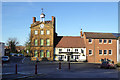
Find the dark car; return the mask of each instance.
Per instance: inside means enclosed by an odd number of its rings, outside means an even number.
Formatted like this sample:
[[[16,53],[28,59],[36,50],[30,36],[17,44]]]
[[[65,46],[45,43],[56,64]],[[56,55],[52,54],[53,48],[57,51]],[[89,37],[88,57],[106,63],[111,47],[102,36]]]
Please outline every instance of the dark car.
[[[108,61],[103,61],[101,65],[100,64],[100,68],[111,69],[115,69],[116,67],[117,66],[113,63]]]
[[[9,61],[9,57],[7,56],[3,56],[2,58],[2,62],[8,62]]]

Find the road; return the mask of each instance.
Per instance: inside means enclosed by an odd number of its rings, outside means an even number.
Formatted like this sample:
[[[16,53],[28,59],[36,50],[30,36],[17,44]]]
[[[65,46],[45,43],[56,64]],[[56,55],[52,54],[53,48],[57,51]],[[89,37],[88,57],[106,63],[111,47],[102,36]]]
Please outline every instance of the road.
[[[15,65],[17,62],[18,68],[17,66],[18,70],[18,74],[16,75],[20,75],[24,76],[22,75],[29,76],[26,78],[105,78],[110,80],[110,78],[118,78],[118,70],[116,69],[101,69],[99,68],[99,64],[82,63],[71,63],[70,66],[70,71],[68,68],[68,63],[62,63],[61,68],[62,69],[57,68],[59,67],[59,63],[55,62],[43,62],[37,63],[38,73],[38,75],[35,75],[35,62],[33,62],[29,61],[29,58],[22,57],[16,58],[18,57],[12,57],[11,61],[7,63],[3,64],[2,73],[3,71],[3,78],[17,78],[14,75],[15,75]],[[5,76],[8,75],[13,75],[13,76]]]

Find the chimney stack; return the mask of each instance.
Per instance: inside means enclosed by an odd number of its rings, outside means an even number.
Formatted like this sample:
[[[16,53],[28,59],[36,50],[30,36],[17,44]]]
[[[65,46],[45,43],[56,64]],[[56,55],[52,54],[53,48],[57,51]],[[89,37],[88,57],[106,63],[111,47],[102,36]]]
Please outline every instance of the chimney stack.
[[[33,23],[37,22],[36,21],[36,17],[33,17]]]
[[[52,22],[54,22],[55,17],[53,15],[52,18]]]
[[[79,36],[83,37],[82,30],[82,28],[80,32],[81,35]]]

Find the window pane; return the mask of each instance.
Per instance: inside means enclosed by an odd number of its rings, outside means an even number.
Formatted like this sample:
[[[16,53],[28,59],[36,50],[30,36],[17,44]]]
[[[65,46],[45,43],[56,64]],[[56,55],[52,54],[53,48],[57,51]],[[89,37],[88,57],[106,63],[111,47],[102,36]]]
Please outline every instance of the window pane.
[[[89,42],[92,42],[92,39],[89,39]]]
[[[38,44],[38,40],[36,38],[34,44],[35,42],[35,46],[39,45]]]
[[[46,32],[48,36],[50,33],[50,31],[48,30]]]
[[[112,43],[112,40],[109,40],[109,43]]]
[[[99,54],[102,54],[102,50],[99,50]]]
[[[50,57],[50,51],[48,50],[45,52],[47,53],[47,57]]]
[[[43,35],[44,33],[43,29],[42,31],[41,29],[40,34]]]
[[[63,51],[61,50],[63,49],[59,49],[59,52]]]
[[[44,40],[42,39],[40,39],[40,45],[43,46],[44,44]]]
[[[89,54],[92,54],[92,50],[89,50]]]
[[[38,31],[36,30],[35,29],[34,34],[38,34]]]
[[[40,56],[41,58],[44,57],[44,53],[42,49],[40,52]]]
[[[109,54],[112,54],[112,50],[109,50]]]
[[[36,49],[34,52],[34,57],[38,57],[38,54]]]
[[[47,46],[51,45],[50,44],[50,39],[47,39]]]
[[[104,50],[104,54],[107,54],[107,50]]]
[[[99,43],[102,43],[102,39],[101,40],[100,38]]]
[[[104,43],[107,43],[107,40],[104,40]]]

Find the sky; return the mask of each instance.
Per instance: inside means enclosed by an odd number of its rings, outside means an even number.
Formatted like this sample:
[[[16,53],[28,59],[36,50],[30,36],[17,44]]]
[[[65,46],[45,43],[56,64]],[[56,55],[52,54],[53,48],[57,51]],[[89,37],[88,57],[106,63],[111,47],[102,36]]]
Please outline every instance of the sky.
[[[12,38],[16,37],[19,42],[19,45],[24,45],[28,38],[30,33],[30,27],[32,23],[32,17],[36,17],[38,22],[40,20],[41,8],[45,9],[43,11],[46,16],[45,15],[45,20],[50,20],[53,18],[50,16],[55,16],[56,20],[56,31],[58,34],[58,36],[80,36],[80,30],[82,27],[83,32],[98,32],[113,33],[117,33],[118,31],[118,3],[116,2],[3,2],[2,5],[2,42],[7,42],[8,38]]]

